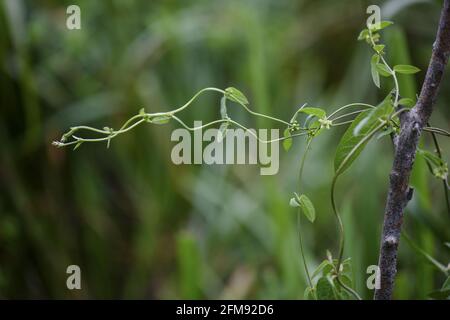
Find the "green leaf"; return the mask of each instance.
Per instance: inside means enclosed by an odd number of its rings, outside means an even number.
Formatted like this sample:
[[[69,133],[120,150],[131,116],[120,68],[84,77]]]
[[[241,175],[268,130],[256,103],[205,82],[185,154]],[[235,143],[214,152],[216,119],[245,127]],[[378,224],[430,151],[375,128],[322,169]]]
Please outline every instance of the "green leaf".
[[[341,262],[341,274],[345,274],[349,276],[352,274],[352,269],[351,258],[348,258]],[[337,260],[336,258],[335,264],[337,265]]]
[[[376,66],[376,68],[379,74],[385,77],[389,77],[393,75],[392,74],[388,68],[383,64],[377,63]]]
[[[376,45],[372,48],[378,53],[382,53],[385,47],[385,45],[379,44],[377,45]]]
[[[380,88],[380,80],[379,73],[378,73],[376,65],[379,63],[379,58],[378,54],[374,54],[371,59],[371,73],[374,84],[379,88]]]
[[[429,166],[429,168],[432,174],[436,177],[440,179],[446,179],[448,175],[448,167],[446,162],[445,162],[437,155],[428,151],[418,148],[417,153],[424,158]]]
[[[320,274],[320,273],[326,266],[331,264],[328,260],[323,260],[319,265],[314,271],[311,276],[311,279],[313,279]],[[333,267],[332,265],[331,265],[331,271]],[[327,274],[322,274],[325,275]]]
[[[389,21],[381,21],[381,22],[377,24],[373,24],[369,25],[369,27],[372,32],[374,31],[378,31],[386,28],[393,24],[393,22]]]
[[[295,192],[295,197],[297,202],[303,213],[306,216],[309,221],[313,223],[316,217],[315,210],[314,206],[310,199],[305,195],[303,194],[299,196]]]
[[[156,124],[165,124],[169,122],[171,118],[171,116],[169,115],[165,115],[161,116],[157,116],[150,119],[150,122]]]
[[[428,151],[418,148],[418,153],[428,161],[431,165],[440,166],[444,163],[442,159],[437,156],[437,155]]]
[[[406,107],[413,107],[415,104],[414,100],[409,98],[403,98],[398,101],[399,105]]]
[[[284,137],[287,139],[283,140],[283,147],[286,152],[291,148],[293,140],[292,141],[291,133],[288,127],[284,131]]]
[[[372,39],[374,43],[377,43],[380,39],[380,34],[372,31]],[[369,44],[372,44],[372,41],[370,39],[370,38],[365,41]]]
[[[363,29],[358,36],[357,40],[366,40],[369,36],[369,30],[367,29]]]
[[[230,88],[225,89],[225,95],[229,100],[242,104],[246,105],[249,104],[248,100],[244,94],[240,91],[237,89],[233,87],[228,87]]]
[[[145,109],[143,108],[142,107],[139,111],[139,115],[144,116],[146,115]]]
[[[414,66],[408,65],[398,65],[394,66],[394,71],[398,73],[405,74],[414,74],[420,71],[420,69]]]
[[[330,261],[323,269],[323,276],[330,275],[332,274],[335,268],[335,267]]]
[[[327,118],[326,117],[326,111],[320,108],[314,107],[306,107],[299,110],[300,113],[303,113],[317,117],[319,119]]]
[[[318,281],[316,286],[317,290],[317,298],[320,300],[336,300],[336,296],[333,283],[330,281],[328,277],[321,277]]]
[[[379,119],[386,118],[393,110],[392,102],[390,101],[390,93],[376,108],[362,112],[357,116],[341,138],[337,148],[334,160],[334,167],[336,176],[341,174],[350,167],[353,162],[357,159],[361,152],[367,144],[369,138],[368,135],[380,124]]]

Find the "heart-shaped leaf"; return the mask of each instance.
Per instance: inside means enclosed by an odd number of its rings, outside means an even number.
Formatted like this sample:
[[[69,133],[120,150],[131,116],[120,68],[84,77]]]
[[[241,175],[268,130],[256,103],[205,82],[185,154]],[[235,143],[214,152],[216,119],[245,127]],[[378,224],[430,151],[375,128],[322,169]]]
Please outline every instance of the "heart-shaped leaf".
[[[296,192],[295,197],[290,199],[290,205],[293,207],[300,207],[302,213],[306,216],[309,221],[313,223],[315,220],[316,215],[314,206],[310,199],[305,195],[303,194],[299,196]]]

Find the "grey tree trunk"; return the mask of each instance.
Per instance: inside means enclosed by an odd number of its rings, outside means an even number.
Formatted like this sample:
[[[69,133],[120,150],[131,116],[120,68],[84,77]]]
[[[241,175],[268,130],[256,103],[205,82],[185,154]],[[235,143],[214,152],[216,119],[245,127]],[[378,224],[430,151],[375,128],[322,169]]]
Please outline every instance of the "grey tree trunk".
[[[419,138],[431,115],[438,93],[443,74],[450,55],[450,0],[444,0],[436,40],[434,44],[430,62],[418,101],[415,107],[408,112],[402,113],[400,117],[401,131],[399,135],[394,138],[395,154],[393,165],[390,175],[389,190],[385,209],[383,229],[381,239],[379,260],[380,274],[380,288],[375,291],[375,300],[387,300],[392,298],[395,277],[397,270],[397,254],[403,218],[403,212],[412,195],[412,190],[409,186],[409,180],[414,161]]]

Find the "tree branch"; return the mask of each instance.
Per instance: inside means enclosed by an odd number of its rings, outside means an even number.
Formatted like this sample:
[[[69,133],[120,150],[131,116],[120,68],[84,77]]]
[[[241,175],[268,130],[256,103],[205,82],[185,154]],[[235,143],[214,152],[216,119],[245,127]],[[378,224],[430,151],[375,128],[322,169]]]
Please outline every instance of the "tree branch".
[[[436,40],[434,44],[431,59],[417,104],[411,111],[402,114],[401,121],[401,132],[397,138],[394,161],[390,176],[390,184],[385,211],[383,228],[380,247],[379,263],[380,271],[380,288],[375,291],[375,300],[387,300],[392,298],[393,287],[397,264],[397,254],[403,218],[403,212],[412,195],[412,190],[409,186],[409,180],[420,135],[431,115],[438,93],[443,74],[450,54],[450,0],[444,0],[444,5],[442,9]]]

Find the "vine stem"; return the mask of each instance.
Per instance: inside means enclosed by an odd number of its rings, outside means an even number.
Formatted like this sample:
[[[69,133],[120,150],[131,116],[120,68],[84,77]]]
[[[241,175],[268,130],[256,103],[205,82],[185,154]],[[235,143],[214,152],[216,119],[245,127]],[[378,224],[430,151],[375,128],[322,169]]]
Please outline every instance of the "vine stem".
[[[305,257],[302,237],[301,222],[301,210],[299,207],[297,214],[297,223],[299,242],[301,256],[303,263],[308,282],[310,288],[313,288],[312,280],[309,271]],[[299,174],[298,180],[299,186],[298,185],[299,194],[301,194],[301,185],[303,170],[306,158],[309,151],[313,139],[308,137],[305,152],[302,157],[300,165]]]
[[[342,283],[339,278],[344,250],[345,240],[345,232],[343,223],[341,217],[337,208],[335,197],[335,188],[337,180],[345,166],[354,154],[359,148],[367,142],[380,130],[387,124],[383,121],[368,133],[364,138],[359,141],[347,155],[342,162],[338,168],[336,168],[335,174],[332,181],[331,188],[331,201],[333,212],[338,222],[340,238],[339,245],[339,250],[336,268],[335,270],[337,275],[338,283],[343,288],[358,299],[361,299],[357,293],[353,290],[347,290],[351,288],[349,288]]]
[[[363,103],[352,103],[343,106],[339,108],[333,112],[328,116],[328,119],[332,118],[335,115],[341,111],[346,109],[349,108],[357,106],[361,106],[371,108],[377,108],[374,106],[369,104]]]

